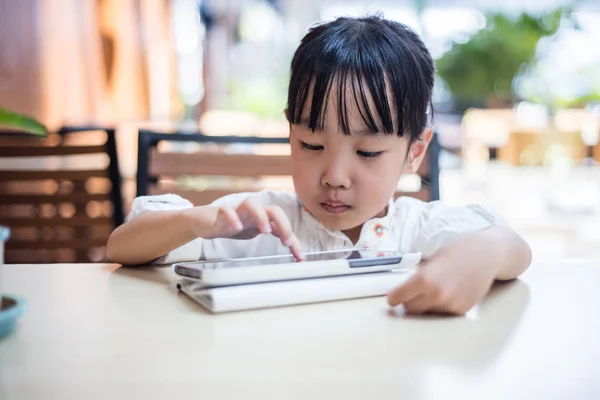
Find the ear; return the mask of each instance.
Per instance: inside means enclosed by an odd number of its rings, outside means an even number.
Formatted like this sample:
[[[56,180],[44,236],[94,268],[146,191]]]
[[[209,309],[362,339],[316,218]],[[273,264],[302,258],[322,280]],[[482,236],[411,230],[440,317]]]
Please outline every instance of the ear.
[[[427,127],[422,132],[419,139],[414,142],[409,150],[408,155],[405,166],[405,173],[417,173],[422,162],[427,152],[427,149],[431,141],[433,134],[433,127]]]

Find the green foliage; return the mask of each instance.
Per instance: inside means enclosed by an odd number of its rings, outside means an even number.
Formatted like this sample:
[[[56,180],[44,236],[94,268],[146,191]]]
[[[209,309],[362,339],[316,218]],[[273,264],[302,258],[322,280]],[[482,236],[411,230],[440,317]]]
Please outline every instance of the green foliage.
[[[0,108],[0,128],[7,128],[10,130],[14,130],[21,131],[38,136],[47,136],[47,131],[44,125],[33,119],[24,115],[12,112]]]
[[[555,34],[563,17],[570,16],[570,9],[558,9],[538,16],[522,13],[516,19],[501,13],[494,13],[486,16],[486,26],[464,43],[454,42],[450,50],[436,61],[436,67],[439,75],[446,83],[454,98],[457,107],[462,108],[475,105],[480,106],[495,100],[504,103],[512,103],[517,99],[513,89],[513,81],[522,69],[534,61],[537,44],[541,38]]]
[[[278,117],[282,117],[287,101],[287,91],[288,75],[281,77],[273,77],[269,79],[264,79],[257,78],[244,81],[237,79],[231,79],[229,82],[229,91],[230,93],[229,102],[224,108],[249,111],[261,117],[267,118]]]

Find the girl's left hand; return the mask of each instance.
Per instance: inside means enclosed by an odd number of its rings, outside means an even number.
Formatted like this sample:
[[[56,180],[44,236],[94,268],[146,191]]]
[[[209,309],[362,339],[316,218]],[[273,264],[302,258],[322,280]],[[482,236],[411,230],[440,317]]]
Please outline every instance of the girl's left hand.
[[[402,285],[390,291],[387,296],[388,302],[391,306],[403,304],[406,311],[413,314],[419,314],[428,312],[437,313],[446,313],[462,315],[468,311],[485,296],[494,281],[496,272],[487,266],[478,264],[467,259],[460,260],[450,256],[443,251],[422,265],[417,272]]]

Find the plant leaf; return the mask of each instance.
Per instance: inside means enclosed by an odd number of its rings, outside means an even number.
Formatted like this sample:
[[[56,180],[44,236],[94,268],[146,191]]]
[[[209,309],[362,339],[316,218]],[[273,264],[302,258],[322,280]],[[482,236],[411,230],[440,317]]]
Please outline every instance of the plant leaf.
[[[0,108],[0,127],[13,129],[21,131],[39,136],[47,136],[47,130],[45,126],[34,119],[21,114],[12,112]]]

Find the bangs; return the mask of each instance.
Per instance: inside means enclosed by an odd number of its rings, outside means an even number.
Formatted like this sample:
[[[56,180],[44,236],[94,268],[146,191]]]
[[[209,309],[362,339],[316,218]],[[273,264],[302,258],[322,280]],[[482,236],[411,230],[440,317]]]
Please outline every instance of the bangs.
[[[411,35],[420,43],[418,36],[401,24],[393,23],[374,17],[360,19],[340,19],[314,28],[305,36],[292,61],[291,76],[288,96],[287,119],[292,124],[305,124],[313,131],[323,130],[326,110],[329,104],[335,104],[340,131],[349,136],[356,127],[349,122],[361,116],[362,124],[360,128],[372,133],[396,134],[401,137],[407,134],[412,138],[418,137],[426,125],[428,108],[433,84],[433,63],[431,59],[421,60],[414,50],[414,43],[399,37],[398,28],[405,34]]]
[[[350,135],[352,131],[358,128],[374,134],[379,133],[386,133],[391,134],[399,130],[395,127],[387,91],[385,74],[381,70],[376,73],[366,73],[348,68],[337,70],[331,67],[324,71],[314,74],[304,74],[301,78],[300,87],[294,100],[290,101],[289,107],[291,123],[298,124],[305,124],[313,131],[324,130],[325,116],[328,106],[335,105],[340,129],[343,134]],[[359,116],[362,123],[359,127],[351,125],[351,121]],[[330,102],[330,96],[334,96],[332,104]]]

